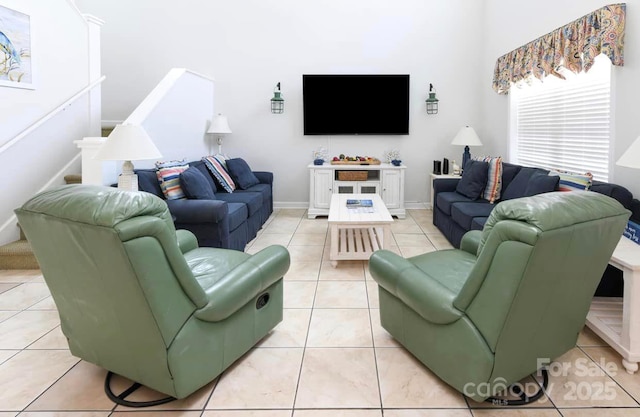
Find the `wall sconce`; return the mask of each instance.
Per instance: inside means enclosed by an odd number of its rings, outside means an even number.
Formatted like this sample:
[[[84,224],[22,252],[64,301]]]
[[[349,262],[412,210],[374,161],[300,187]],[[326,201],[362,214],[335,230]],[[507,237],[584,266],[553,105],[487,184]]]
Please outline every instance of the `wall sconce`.
[[[284,111],[284,100],[281,96],[281,89],[280,91],[281,85],[279,81],[274,89],[274,96],[271,100],[271,112],[274,114],[282,114]]]
[[[436,94],[434,90],[433,84],[430,83],[429,96],[427,100],[426,101],[426,108],[427,114],[437,114],[438,112],[438,104],[439,100],[436,98]]]

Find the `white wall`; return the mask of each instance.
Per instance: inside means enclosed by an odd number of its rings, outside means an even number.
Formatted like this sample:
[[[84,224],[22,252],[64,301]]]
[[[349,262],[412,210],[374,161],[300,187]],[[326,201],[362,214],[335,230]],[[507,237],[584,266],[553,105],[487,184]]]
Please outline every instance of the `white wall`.
[[[560,2],[553,0],[538,0],[534,2],[519,2],[516,8],[511,0],[486,0],[485,20],[486,24],[485,42],[481,72],[482,122],[479,135],[491,142],[494,152],[507,155],[508,131],[508,96],[500,96],[493,92],[491,86],[495,62],[498,57],[558,27],[566,24],[606,4],[599,0],[566,1]],[[625,66],[613,68],[614,87],[612,91],[614,111],[613,162],[618,159],[636,137],[640,136],[640,124],[638,120],[637,104],[640,86],[640,7],[637,3],[627,2],[627,12],[625,46]],[[625,186],[633,193],[636,198],[640,198],[640,171],[613,165],[609,181]]]
[[[481,60],[483,1],[473,0],[332,0],[317,2],[290,0],[272,0],[220,1],[192,0],[181,2],[162,0],[110,1],[76,0],[80,9],[106,20],[102,29],[103,73],[108,77],[103,86],[103,121],[113,123],[124,119],[171,67],[183,67],[216,78],[215,111],[227,114],[233,134],[225,138],[224,151],[231,156],[242,156],[255,170],[269,170],[275,173],[274,201],[291,205],[304,205],[308,200],[308,173],[306,169],[314,149],[325,145],[333,156],[342,153],[382,157],[384,150],[398,148],[407,168],[406,201],[427,202],[427,179],[434,159],[460,159],[463,150],[449,144],[460,126],[479,124],[478,64]],[[346,137],[304,136],[302,132],[302,76],[307,73],[398,73],[411,75],[410,136]],[[281,82],[285,106],[284,115],[270,115],[269,102],[276,82]],[[430,82],[437,88],[441,111],[437,116],[427,116],[424,105]],[[177,153],[166,158],[183,157]]]
[[[35,90],[0,87],[0,146],[6,144],[42,117],[63,103],[89,84],[88,27],[84,19],[72,3],[66,0],[4,0],[1,5],[28,14],[31,18],[32,62]],[[0,163],[7,177],[3,184],[0,202],[0,245],[18,238],[18,231],[13,211],[37,191],[48,184],[62,184],[64,174],[81,172],[79,160],[72,163],[79,152],[73,141],[88,135],[90,131],[89,98],[85,96],[66,108],[44,125],[27,135],[14,145],[0,152]]]

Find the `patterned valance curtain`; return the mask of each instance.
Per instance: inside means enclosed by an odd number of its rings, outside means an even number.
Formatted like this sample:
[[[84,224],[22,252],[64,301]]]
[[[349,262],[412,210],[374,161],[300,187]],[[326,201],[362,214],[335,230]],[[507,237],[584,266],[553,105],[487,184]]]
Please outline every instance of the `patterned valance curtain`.
[[[557,71],[561,66],[575,73],[582,71],[587,72],[593,64],[595,57],[601,53],[609,57],[613,65],[623,66],[624,62],[624,40],[626,3],[619,3],[605,6],[547,34],[498,58],[494,71],[493,88],[498,94],[507,94],[511,84],[532,77],[542,80],[545,76],[552,75],[565,79]]]

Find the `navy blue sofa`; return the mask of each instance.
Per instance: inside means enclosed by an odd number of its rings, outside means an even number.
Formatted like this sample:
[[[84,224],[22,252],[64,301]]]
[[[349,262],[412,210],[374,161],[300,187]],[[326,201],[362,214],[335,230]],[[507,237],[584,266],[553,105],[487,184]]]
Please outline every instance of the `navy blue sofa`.
[[[200,246],[225,248],[244,251],[246,244],[257,236],[258,231],[273,212],[273,197],[272,193],[273,179],[273,173],[267,172],[253,171],[254,174],[261,182],[245,190],[236,190],[232,193],[228,193],[221,187],[216,187],[216,181],[202,161],[189,162],[189,167],[195,167],[205,175],[215,194],[215,200],[191,199],[166,200],[166,202],[173,217],[176,228],[189,230],[195,235]],[[135,171],[138,176],[138,190],[151,193],[163,199],[164,195],[159,185],[155,169],[141,169]]]
[[[468,230],[482,230],[487,219],[494,207],[499,201],[493,204],[484,199],[472,200],[455,191],[460,178],[442,178],[434,180],[433,189],[434,194],[433,223],[445,236],[454,247],[459,248],[462,237]],[[640,201],[633,198],[631,192],[619,185],[597,181],[593,181],[590,191],[601,193],[615,199],[632,212],[631,220],[640,221]],[[508,194],[517,196],[523,193],[528,183],[521,181],[513,181],[516,176],[523,168],[531,172],[531,177],[537,173],[548,175],[549,171],[543,169],[524,167],[503,162],[502,187],[502,196],[511,187]],[[596,292],[597,296],[621,296],[623,288],[622,272],[609,265]]]

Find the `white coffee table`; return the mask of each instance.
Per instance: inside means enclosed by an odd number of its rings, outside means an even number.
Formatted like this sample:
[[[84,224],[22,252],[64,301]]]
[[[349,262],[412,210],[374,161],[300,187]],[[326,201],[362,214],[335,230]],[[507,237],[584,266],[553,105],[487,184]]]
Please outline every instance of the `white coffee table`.
[[[331,240],[330,251],[331,266],[336,267],[339,260],[368,260],[373,252],[380,249],[388,248],[391,237],[390,226],[393,221],[392,217],[378,194],[333,194],[331,200],[328,220]],[[369,213],[362,209],[347,208],[347,199],[362,200],[371,200],[373,204],[373,212]]]

